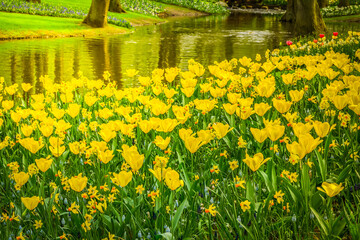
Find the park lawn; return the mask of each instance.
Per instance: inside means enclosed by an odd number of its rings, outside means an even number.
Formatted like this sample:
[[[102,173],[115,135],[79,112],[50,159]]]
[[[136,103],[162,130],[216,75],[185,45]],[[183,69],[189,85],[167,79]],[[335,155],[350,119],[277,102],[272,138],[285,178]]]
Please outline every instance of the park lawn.
[[[94,29],[82,24],[81,25],[82,19],[64,18],[43,16],[13,13],[0,12],[0,39],[34,38],[59,37],[82,36],[96,36],[101,35],[125,33],[129,31],[128,29],[115,26],[110,26],[103,29]]]
[[[323,19],[327,22],[344,21],[360,21],[360,14],[356,15],[341,16],[337,17],[325,18]]]

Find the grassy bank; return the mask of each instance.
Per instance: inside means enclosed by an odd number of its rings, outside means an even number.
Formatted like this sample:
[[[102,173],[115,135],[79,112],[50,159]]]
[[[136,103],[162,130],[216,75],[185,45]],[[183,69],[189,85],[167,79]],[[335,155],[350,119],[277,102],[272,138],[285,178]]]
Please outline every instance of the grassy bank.
[[[36,38],[66,37],[87,36],[99,36],[104,35],[125,33],[131,30],[124,28],[111,25],[103,29],[95,29],[80,23],[83,21],[79,19],[51,17],[24,14],[0,12],[0,39],[13,39]]]

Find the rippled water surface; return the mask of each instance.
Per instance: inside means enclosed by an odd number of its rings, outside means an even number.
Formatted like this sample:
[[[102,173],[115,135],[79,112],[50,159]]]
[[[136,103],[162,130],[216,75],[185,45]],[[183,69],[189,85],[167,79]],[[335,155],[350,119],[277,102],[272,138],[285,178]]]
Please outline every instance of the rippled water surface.
[[[0,76],[4,76],[7,84],[26,82],[35,84],[34,92],[42,88],[38,80],[41,75],[48,75],[56,82],[63,80],[68,80],[78,76],[79,70],[90,79],[98,79],[102,77],[104,71],[110,71],[112,80],[117,81],[120,86],[130,86],[137,85],[137,81],[127,77],[124,73],[127,69],[134,68],[138,69],[141,76],[149,75],[153,69],[178,66],[182,69],[186,69],[187,61],[192,58],[205,65],[211,64],[215,61],[221,61],[225,59],[239,58],[243,56],[255,57],[256,53],[263,53],[268,49],[278,48],[280,42],[285,43],[291,36],[289,25],[280,23],[277,17],[246,14],[233,14],[228,16],[209,16],[197,18],[184,18],[172,19],[169,23],[153,26],[137,28],[135,32],[131,34],[113,36],[101,38],[75,38],[7,41],[0,42]],[[358,23],[328,23],[327,25],[330,31],[345,32],[349,30],[359,30]]]

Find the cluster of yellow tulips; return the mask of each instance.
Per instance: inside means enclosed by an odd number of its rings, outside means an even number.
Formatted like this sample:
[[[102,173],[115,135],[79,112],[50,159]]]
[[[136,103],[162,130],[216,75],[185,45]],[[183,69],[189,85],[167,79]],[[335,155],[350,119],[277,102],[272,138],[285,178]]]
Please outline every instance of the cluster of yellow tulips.
[[[358,160],[358,137],[360,108],[360,50],[356,50],[354,60],[344,53],[328,51],[321,55],[280,56],[278,51],[268,52],[264,63],[246,57],[220,62],[206,68],[193,60],[189,61],[188,72],[177,68],[155,69],[150,77],[138,76],[138,71],[133,69],[127,71],[128,76],[139,82],[139,87],[118,90],[109,73],[104,74],[104,80],[90,80],[81,74],[79,78],[56,84],[46,76],[42,76],[43,90],[38,92],[26,83],[9,85],[0,77],[0,145],[2,188],[8,195],[6,199],[1,195],[1,229],[7,229],[5,234],[31,238],[34,230],[38,237],[76,238],[76,232],[84,238],[123,237],[132,232],[152,238],[166,230],[174,237],[186,234],[177,228],[179,224],[187,228],[186,224],[178,219],[187,219],[186,208],[191,208],[187,214],[194,220],[197,216],[210,222],[202,226],[210,235],[213,230],[210,216],[228,219],[229,233],[241,235],[247,222],[240,222],[238,218],[253,220],[255,211],[265,219],[280,215],[302,214],[302,209],[297,206],[301,188],[320,198],[336,196],[353,180],[334,166],[341,164],[330,158],[345,157],[355,165]],[[227,208],[243,210],[239,216],[228,215]],[[359,41],[359,35],[353,32],[348,41]],[[14,222],[20,222],[23,228],[17,228]],[[268,213],[261,215],[261,208]],[[26,218],[25,208],[30,215]]]

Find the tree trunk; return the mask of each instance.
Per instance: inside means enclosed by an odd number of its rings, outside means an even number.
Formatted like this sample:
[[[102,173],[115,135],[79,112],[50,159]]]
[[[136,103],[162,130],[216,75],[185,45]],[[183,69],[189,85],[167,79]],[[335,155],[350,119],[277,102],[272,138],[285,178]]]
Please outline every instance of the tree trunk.
[[[109,11],[112,12],[125,13],[125,11],[121,6],[120,0],[110,0]]]
[[[338,7],[346,7],[350,6],[350,0],[340,0],[339,3]]]
[[[295,20],[296,6],[295,1],[297,0],[288,0],[287,9],[285,13],[282,17],[280,21],[287,22],[293,22],[294,24]]]
[[[88,14],[84,20],[83,23],[84,23],[92,27],[99,28],[105,27],[107,24],[107,17],[109,6],[110,0],[92,0],[92,3]]]
[[[329,4],[329,0],[317,0],[318,4],[320,8],[320,9],[328,6]]]
[[[294,32],[298,35],[303,35],[313,33],[325,33],[326,31],[326,27],[321,15],[320,10],[320,9],[316,0],[297,0],[296,3],[296,13],[295,17],[296,19],[294,28]]]
[[[41,3],[41,0],[26,0],[27,2],[36,3]]]

